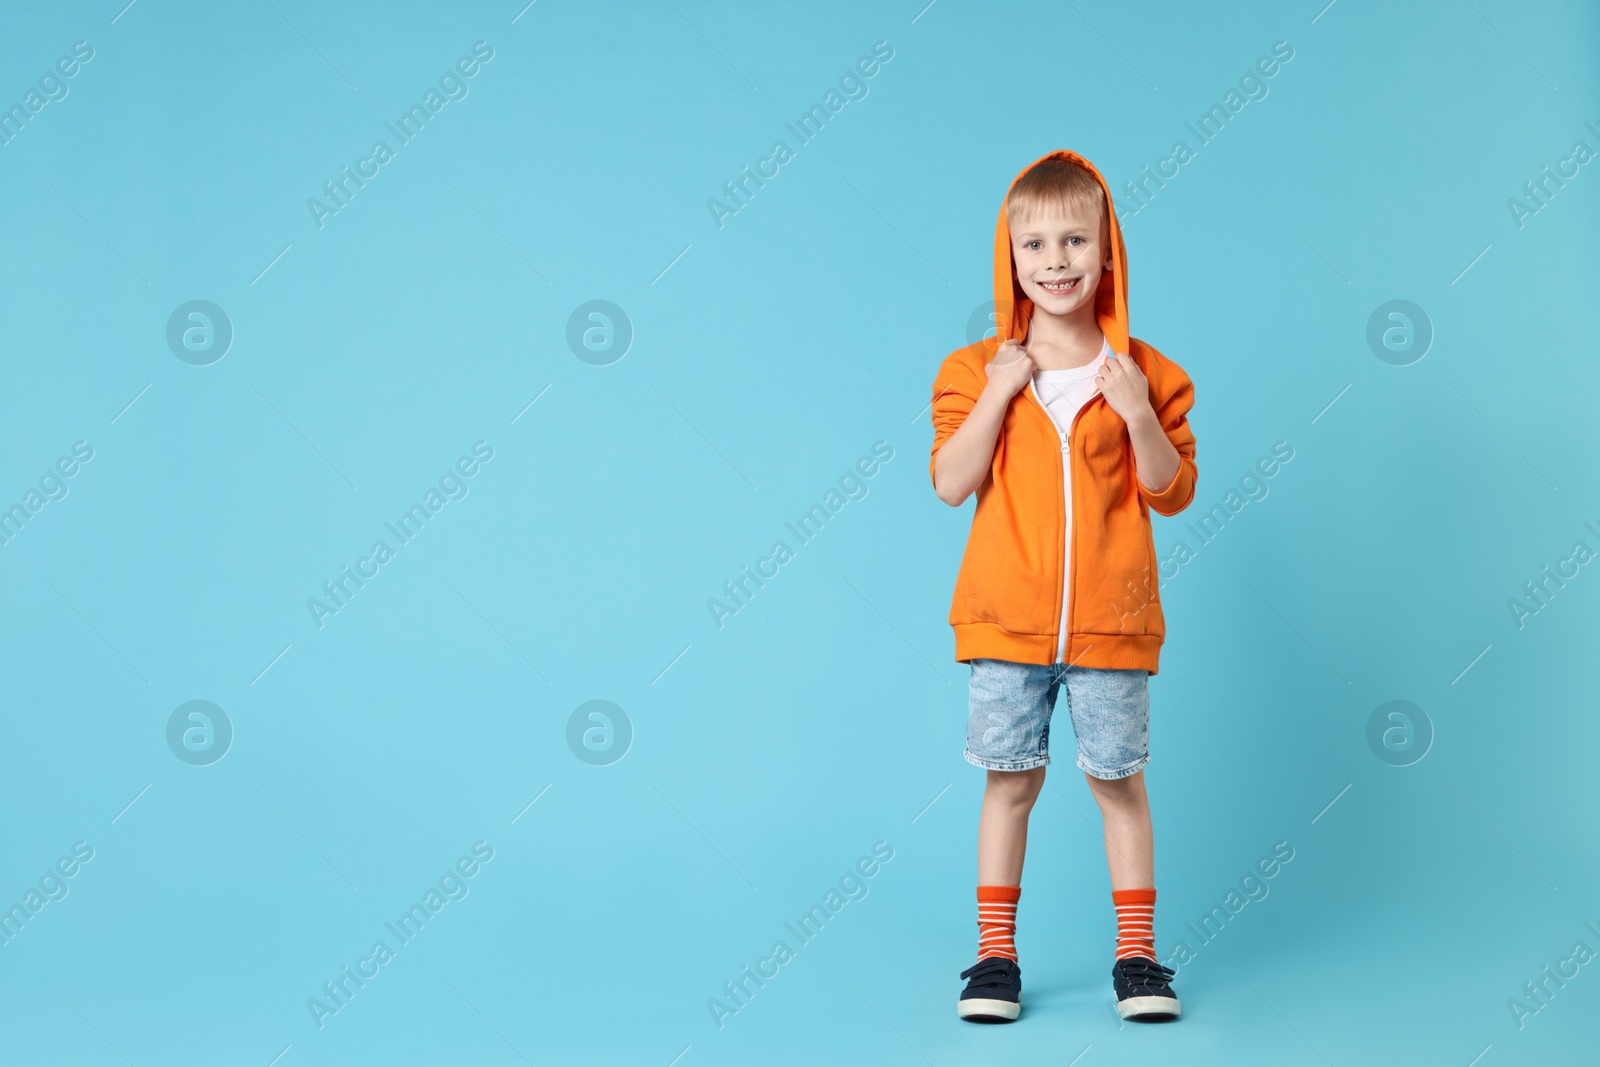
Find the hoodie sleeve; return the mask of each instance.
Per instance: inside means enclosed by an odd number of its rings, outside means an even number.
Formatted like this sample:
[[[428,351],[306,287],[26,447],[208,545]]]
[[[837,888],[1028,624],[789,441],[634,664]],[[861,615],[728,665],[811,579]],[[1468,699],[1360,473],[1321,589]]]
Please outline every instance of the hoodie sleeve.
[[[1150,490],[1135,476],[1139,493],[1151,508],[1160,514],[1169,516],[1180,512],[1193,501],[1197,479],[1197,468],[1195,462],[1195,438],[1187,418],[1194,401],[1194,390],[1191,380],[1184,371],[1171,361],[1159,356],[1163,372],[1158,399],[1153,405],[1162,428],[1178,452],[1179,467],[1170,484],[1159,492]]]
[[[937,488],[934,474],[938,451],[963,423],[975,405],[986,384],[981,372],[975,373],[969,361],[962,359],[958,352],[946,359],[937,376],[933,388],[931,419],[934,429],[934,438],[930,455],[930,479]]]

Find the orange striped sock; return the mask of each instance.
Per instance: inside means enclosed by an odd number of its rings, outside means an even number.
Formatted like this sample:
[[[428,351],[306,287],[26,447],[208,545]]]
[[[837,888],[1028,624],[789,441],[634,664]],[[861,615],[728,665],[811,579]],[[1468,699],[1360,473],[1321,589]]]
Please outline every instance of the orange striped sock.
[[[1136,955],[1143,955],[1156,960],[1153,938],[1153,916],[1156,890],[1152,887],[1111,891],[1117,917],[1118,931],[1115,958],[1120,959]]]
[[[997,886],[979,885],[977,889],[980,935],[978,959],[999,955],[1017,962],[1017,953],[1014,941],[1015,919],[1021,886]]]

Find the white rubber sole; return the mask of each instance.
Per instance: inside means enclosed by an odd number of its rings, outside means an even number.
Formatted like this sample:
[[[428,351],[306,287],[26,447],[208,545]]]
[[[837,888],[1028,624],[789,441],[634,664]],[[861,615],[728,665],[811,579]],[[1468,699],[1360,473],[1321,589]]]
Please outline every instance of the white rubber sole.
[[[1021,1003],[1002,1000],[977,998],[966,998],[958,1001],[958,1015],[964,1019],[1013,1021],[1020,1015]]]
[[[1120,1018],[1129,1019],[1139,1016],[1179,1018],[1181,1014],[1181,1004],[1175,997],[1146,996],[1128,998],[1117,1002],[1117,1008]]]

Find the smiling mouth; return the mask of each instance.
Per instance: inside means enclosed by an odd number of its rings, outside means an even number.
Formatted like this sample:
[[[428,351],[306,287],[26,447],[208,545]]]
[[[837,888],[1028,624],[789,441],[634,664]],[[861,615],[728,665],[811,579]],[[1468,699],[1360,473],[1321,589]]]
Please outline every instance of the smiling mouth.
[[[1050,294],[1067,294],[1075,291],[1081,281],[1081,276],[1061,281],[1048,281],[1040,282],[1040,287]]]

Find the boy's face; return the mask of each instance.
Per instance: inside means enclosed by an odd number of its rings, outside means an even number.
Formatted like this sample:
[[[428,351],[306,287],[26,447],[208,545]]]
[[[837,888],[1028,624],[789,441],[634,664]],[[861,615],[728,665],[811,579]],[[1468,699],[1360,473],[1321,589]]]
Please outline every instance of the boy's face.
[[[1113,268],[1108,230],[1100,205],[1073,205],[1065,210],[1054,206],[1039,206],[1033,213],[1017,219],[1011,229],[1013,259],[1020,287],[1040,311],[1062,316],[1093,308],[1095,294],[1102,272]]]

